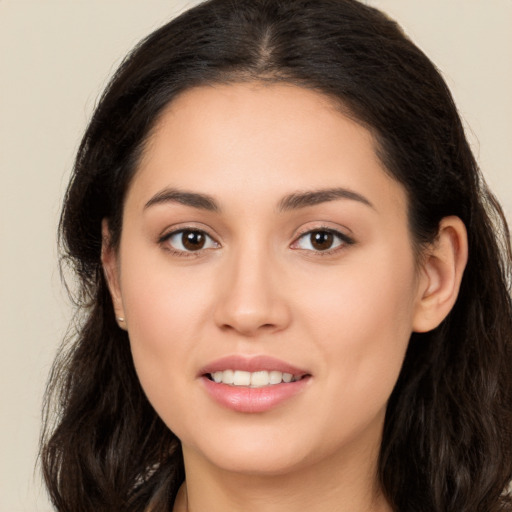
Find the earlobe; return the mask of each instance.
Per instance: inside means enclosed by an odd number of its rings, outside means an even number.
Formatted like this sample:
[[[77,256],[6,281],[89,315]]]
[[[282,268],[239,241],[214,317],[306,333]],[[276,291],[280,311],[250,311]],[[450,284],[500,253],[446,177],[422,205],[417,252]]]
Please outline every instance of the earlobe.
[[[111,237],[107,218],[102,220],[102,242],[101,259],[104,273],[109,289],[112,300],[115,315],[119,325],[122,329],[126,329],[126,323],[120,288],[118,258],[117,254],[111,243]]]
[[[460,218],[453,216],[443,218],[439,225],[438,235],[433,243],[426,251],[422,266],[417,300],[413,322],[413,332],[427,332],[437,327],[450,312],[457,299],[464,270],[467,262],[468,254],[467,232],[464,224]]]

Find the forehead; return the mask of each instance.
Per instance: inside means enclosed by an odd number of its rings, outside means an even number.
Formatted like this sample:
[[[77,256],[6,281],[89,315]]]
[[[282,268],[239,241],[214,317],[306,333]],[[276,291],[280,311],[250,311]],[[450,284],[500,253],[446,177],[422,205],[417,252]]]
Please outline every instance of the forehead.
[[[136,175],[131,188],[139,193],[141,200],[164,187],[192,189],[213,196],[224,195],[232,199],[234,194],[252,196],[261,204],[261,198],[277,198],[294,190],[305,190],[343,186],[352,189],[362,189],[374,197],[391,196],[400,202],[404,201],[404,192],[401,186],[388,175],[376,153],[374,139],[368,130],[345,115],[332,99],[315,91],[291,85],[281,84],[242,83],[199,87],[186,91],[174,100],[161,115],[148,140]]]

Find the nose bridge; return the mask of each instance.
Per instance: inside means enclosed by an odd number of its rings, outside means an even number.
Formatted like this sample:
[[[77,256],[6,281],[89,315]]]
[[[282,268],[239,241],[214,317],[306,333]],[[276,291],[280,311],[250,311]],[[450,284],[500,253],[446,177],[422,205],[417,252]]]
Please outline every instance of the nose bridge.
[[[233,329],[245,335],[252,335],[262,329],[271,330],[281,329],[286,325],[288,317],[286,305],[283,297],[278,290],[279,285],[276,279],[279,274],[275,256],[266,244],[253,240],[241,244],[231,252],[219,277],[222,282],[221,291],[217,305],[216,320],[220,327]]]

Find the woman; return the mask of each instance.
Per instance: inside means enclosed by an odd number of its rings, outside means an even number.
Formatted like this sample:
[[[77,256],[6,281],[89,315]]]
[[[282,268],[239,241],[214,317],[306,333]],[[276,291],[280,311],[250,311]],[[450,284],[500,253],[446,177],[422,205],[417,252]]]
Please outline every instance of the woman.
[[[59,404],[57,426],[46,434],[42,454],[46,482],[57,510],[283,511],[300,508],[318,511],[512,511],[505,489],[512,477],[512,410],[510,256],[507,227],[500,209],[478,171],[448,89],[431,63],[384,14],[352,0],[213,0],[191,10],[147,37],[122,64],[103,96],[81,144],[62,213],[61,234],[66,257],[80,278],[83,321],[70,350],[56,364],[49,389]]]

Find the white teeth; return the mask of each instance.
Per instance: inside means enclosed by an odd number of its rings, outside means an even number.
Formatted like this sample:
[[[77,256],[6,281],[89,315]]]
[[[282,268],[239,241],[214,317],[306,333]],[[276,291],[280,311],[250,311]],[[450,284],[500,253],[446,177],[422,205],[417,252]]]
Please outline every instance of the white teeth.
[[[249,372],[245,371],[228,369],[223,371],[217,371],[210,374],[211,377],[214,382],[237,386],[253,387],[255,388],[279,384],[283,382],[288,383],[299,380],[290,373],[285,373],[278,371],[265,371]]]
[[[249,372],[236,370],[234,374],[233,384],[236,386],[249,386],[251,381],[251,373]]]
[[[234,371],[232,370],[225,370],[227,371],[220,372],[218,372],[222,374],[222,382],[225,384],[233,384],[234,382]]]
[[[258,387],[268,385],[269,381],[269,372],[267,371],[258,371],[260,372],[255,372],[251,374],[251,386],[254,387]]]
[[[283,375],[282,372],[276,371],[272,371],[270,372],[269,373],[269,383],[272,384],[277,384],[281,383]]]

